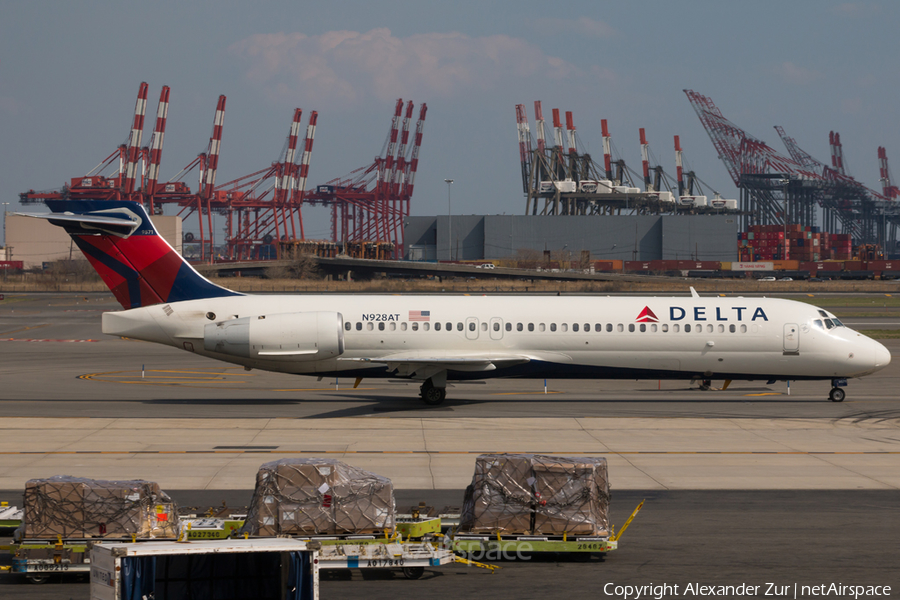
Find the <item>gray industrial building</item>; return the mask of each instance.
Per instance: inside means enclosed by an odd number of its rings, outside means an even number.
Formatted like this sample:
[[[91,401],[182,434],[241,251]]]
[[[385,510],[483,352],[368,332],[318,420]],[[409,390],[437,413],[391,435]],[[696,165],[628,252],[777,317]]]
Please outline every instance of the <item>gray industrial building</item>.
[[[521,250],[568,252],[576,257],[587,250],[592,260],[692,260],[737,261],[737,219],[732,215],[577,216],[481,215],[451,216],[407,217],[405,223],[406,259],[430,261],[496,259],[513,257]]]

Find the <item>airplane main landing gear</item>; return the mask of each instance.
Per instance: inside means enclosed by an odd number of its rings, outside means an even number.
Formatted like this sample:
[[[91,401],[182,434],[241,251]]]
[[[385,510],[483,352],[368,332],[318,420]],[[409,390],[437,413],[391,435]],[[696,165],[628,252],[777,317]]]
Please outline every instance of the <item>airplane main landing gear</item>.
[[[437,387],[433,384],[432,379],[429,378],[424,382],[420,388],[420,395],[425,404],[432,406],[440,405],[446,398],[446,387]]]
[[[845,391],[841,388],[847,385],[847,379],[832,379],[832,388],[829,394],[829,399],[834,402],[842,402],[845,398]]]

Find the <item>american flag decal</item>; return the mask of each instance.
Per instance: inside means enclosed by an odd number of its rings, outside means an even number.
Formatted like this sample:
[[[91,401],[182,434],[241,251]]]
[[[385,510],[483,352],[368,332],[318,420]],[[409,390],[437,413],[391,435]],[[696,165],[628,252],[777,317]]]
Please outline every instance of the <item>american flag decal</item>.
[[[409,321],[430,321],[430,311],[409,311]]]

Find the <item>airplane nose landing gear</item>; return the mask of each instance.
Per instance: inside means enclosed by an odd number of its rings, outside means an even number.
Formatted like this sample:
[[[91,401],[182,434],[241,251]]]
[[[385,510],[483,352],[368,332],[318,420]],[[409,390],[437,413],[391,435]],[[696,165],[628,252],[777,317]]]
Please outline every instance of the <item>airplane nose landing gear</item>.
[[[847,379],[833,379],[832,382],[833,387],[829,394],[829,399],[834,402],[842,402],[845,398],[845,391],[841,388],[847,385]]]

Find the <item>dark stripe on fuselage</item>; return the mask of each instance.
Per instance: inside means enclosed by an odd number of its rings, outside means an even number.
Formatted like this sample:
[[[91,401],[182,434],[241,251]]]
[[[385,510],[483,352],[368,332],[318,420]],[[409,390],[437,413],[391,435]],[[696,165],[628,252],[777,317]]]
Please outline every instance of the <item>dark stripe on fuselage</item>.
[[[831,380],[833,376],[789,376],[758,373],[753,374],[721,372],[714,372],[709,376],[703,372],[609,367],[599,366],[563,364],[541,361],[531,361],[527,363],[486,372],[463,372],[448,370],[448,379],[461,381],[500,378],[535,379],[637,379],[650,380],[654,379],[677,380],[703,379],[758,380]],[[342,377],[385,378],[402,379],[386,367],[372,367],[367,369],[355,369],[348,371],[324,372],[301,374],[328,377]]]

